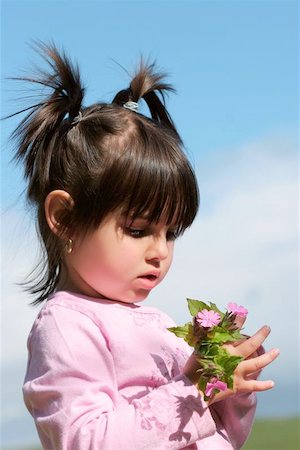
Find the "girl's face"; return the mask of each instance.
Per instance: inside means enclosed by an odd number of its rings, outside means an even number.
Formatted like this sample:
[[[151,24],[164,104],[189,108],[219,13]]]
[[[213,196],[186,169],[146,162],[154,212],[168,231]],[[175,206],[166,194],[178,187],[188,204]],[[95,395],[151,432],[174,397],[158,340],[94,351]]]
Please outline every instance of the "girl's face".
[[[176,235],[176,227],[167,226],[162,222],[151,224],[144,218],[137,218],[133,222],[127,220],[116,213],[112,213],[104,220],[96,230],[82,237],[78,236],[73,239],[74,243],[72,253],[66,256],[65,262],[66,270],[66,275],[59,284],[58,288],[77,292],[94,297],[101,297],[128,303],[140,301],[146,298],[152,289],[160,283],[168,271],[172,261],[174,242]]]

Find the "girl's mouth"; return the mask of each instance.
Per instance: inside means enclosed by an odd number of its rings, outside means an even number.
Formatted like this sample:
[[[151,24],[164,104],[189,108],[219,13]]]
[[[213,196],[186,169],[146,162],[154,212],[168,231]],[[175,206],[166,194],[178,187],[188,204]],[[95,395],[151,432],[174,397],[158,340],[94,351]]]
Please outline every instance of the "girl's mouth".
[[[143,288],[149,290],[153,288],[157,283],[159,277],[158,273],[157,275],[155,274],[150,273],[138,277]]]
[[[144,275],[138,278],[141,278],[148,279],[153,281],[157,279],[157,276],[151,274],[147,275]]]

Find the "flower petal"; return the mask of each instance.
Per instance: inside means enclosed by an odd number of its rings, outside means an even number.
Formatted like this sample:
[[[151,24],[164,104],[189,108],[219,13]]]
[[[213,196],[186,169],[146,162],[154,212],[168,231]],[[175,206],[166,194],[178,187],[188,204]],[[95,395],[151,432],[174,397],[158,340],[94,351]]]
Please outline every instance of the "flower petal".
[[[209,328],[217,325],[221,320],[221,316],[213,310],[211,310],[203,309],[202,311],[198,312],[197,316],[196,314],[196,319],[198,323],[200,323],[203,327],[207,327]]]
[[[239,306],[235,303],[233,302],[229,302],[227,306],[228,310],[232,312],[234,314],[240,317],[246,317],[248,313],[248,310],[241,305]]]
[[[223,391],[227,389],[227,384],[224,382],[218,379],[215,379],[215,381],[209,382],[208,382],[206,387],[205,394],[208,398],[209,397],[212,395],[214,389],[216,389],[220,391]]]

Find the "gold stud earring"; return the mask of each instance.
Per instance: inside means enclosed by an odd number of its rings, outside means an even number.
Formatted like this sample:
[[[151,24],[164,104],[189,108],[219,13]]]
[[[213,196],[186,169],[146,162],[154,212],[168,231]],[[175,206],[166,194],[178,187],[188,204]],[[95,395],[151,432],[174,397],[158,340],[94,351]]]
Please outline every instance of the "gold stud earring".
[[[71,254],[73,250],[73,241],[72,239],[68,239],[66,245],[65,244],[65,249],[67,254]]]

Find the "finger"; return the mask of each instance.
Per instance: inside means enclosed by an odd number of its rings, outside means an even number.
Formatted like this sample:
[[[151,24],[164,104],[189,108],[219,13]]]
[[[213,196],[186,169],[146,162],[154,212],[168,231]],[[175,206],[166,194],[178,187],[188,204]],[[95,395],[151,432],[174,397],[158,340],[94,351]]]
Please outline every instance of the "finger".
[[[279,353],[280,353],[278,349],[273,349],[260,356],[256,357],[252,359],[242,361],[239,368],[240,372],[246,374],[252,374],[258,372],[259,372],[269,364],[271,363],[278,357]]]
[[[246,317],[244,317],[236,316],[234,323],[237,328],[240,329],[241,329],[246,320]]]
[[[259,371],[252,373],[249,374],[245,376],[245,379],[248,380],[257,380],[260,375],[262,371],[261,369],[260,371]]]
[[[236,347],[240,345],[240,344],[248,339],[249,339],[250,336],[249,336],[242,334],[241,333],[242,338],[236,341],[232,342],[230,342],[230,346],[231,345],[234,347]],[[223,345],[225,346],[228,344]]]
[[[246,358],[252,354],[259,348],[270,333],[270,327],[265,325],[253,335],[253,336],[239,344],[235,349],[235,353],[242,356]]]
[[[234,388],[235,393],[250,392],[258,392],[267,390],[272,389],[275,385],[274,381],[272,380],[256,381],[258,380],[252,380],[244,382],[239,386],[235,386],[235,390]]]

